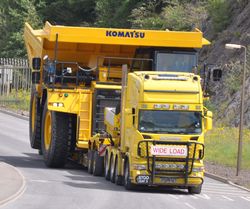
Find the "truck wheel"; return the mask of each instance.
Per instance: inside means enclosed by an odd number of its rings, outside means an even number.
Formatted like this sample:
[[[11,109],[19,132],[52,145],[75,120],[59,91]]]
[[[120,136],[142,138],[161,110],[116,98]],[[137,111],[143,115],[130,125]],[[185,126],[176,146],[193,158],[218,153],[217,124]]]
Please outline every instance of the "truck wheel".
[[[113,183],[115,183],[115,175],[114,177],[115,171],[114,158],[112,154],[110,161],[110,181]]]
[[[29,130],[30,144],[32,148],[37,149],[41,149],[41,109],[40,100],[37,94],[35,87],[33,86],[32,88],[30,102],[30,107],[29,116],[30,114],[29,121]]]
[[[124,177],[124,185],[126,190],[131,190],[135,188],[135,185],[131,183],[130,176],[130,171],[129,160],[127,160],[125,164]]]
[[[59,112],[51,111],[48,110],[47,105],[46,103],[44,106],[42,122],[42,151],[45,163],[48,167],[58,168],[59,167],[63,167],[65,164],[67,159],[68,151],[68,142],[70,137],[68,132],[69,124],[69,117],[67,114]]]
[[[92,174],[93,172],[93,155],[94,151],[90,150],[88,150],[88,164],[87,169],[88,167],[88,173]]]
[[[188,187],[188,192],[191,194],[200,194],[201,193],[202,185],[198,185],[200,186],[196,186]]]
[[[104,167],[104,161],[103,157],[99,156],[98,151],[96,151],[94,152],[93,167],[93,175],[96,176],[101,176],[103,175]]]
[[[105,159],[105,169],[104,167],[105,173],[105,178],[106,180],[110,180],[110,169],[108,164],[109,164],[108,152],[107,154],[106,152]]]
[[[115,180],[115,184],[120,185],[122,185],[123,181],[122,176],[118,175],[118,160],[117,157],[115,163],[114,176]]]

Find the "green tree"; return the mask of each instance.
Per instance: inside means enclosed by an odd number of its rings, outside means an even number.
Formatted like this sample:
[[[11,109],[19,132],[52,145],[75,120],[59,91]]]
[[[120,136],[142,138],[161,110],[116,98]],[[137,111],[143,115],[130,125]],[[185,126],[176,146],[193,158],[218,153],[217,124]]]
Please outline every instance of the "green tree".
[[[41,26],[41,20],[38,15],[35,6],[34,7],[35,0],[7,0],[0,2],[0,18],[1,16],[0,27],[1,39],[0,46],[1,50],[0,53],[0,57],[23,57],[27,54],[24,46],[23,33],[24,23],[27,22],[31,23],[32,26],[35,27]],[[36,3],[40,3],[40,1],[36,1]]]
[[[130,16],[131,12],[141,1],[135,0],[97,0],[96,3],[96,12],[97,16],[96,25],[100,27],[108,27],[125,28],[129,28],[131,27],[131,23],[128,18]]]
[[[44,5],[38,9],[38,11],[42,17],[43,21],[48,21],[52,23],[52,24],[56,24],[83,26],[88,25],[92,25],[94,22],[96,18],[95,11],[96,0],[44,0]]]

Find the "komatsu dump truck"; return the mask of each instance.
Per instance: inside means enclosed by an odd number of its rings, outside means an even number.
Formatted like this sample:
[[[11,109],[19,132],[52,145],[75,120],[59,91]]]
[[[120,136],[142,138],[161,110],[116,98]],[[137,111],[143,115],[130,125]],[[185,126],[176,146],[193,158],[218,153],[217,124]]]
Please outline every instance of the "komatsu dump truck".
[[[168,186],[188,189],[190,193],[200,193],[203,181],[204,167],[202,160],[204,156],[204,133],[212,127],[212,113],[205,108],[203,103],[204,95],[201,85],[201,77],[197,75],[198,55],[198,49],[209,43],[198,29],[192,32],[117,29],[57,26],[52,25],[47,22],[42,30],[35,30],[26,22],[24,36],[32,73],[32,81],[33,85],[30,104],[30,143],[32,148],[41,150],[45,163],[49,167],[63,167],[69,157],[87,167],[89,173],[100,176],[104,175],[106,179],[119,184],[124,184],[127,189],[131,189],[137,185],[160,186]]]

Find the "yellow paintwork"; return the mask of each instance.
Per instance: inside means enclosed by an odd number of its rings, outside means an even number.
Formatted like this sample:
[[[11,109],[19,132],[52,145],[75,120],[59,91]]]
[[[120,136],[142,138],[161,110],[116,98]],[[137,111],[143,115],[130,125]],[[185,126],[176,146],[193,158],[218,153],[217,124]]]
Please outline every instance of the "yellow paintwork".
[[[91,126],[92,102],[91,104],[92,98],[92,91],[89,89],[77,89],[73,90],[65,89],[56,89],[52,90],[48,90],[47,94],[48,102],[48,109],[51,111],[56,111],[68,113],[77,114],[77,115],[79,119],[78,127],[79,131],[78,130],[77,146],[80,148],[88,148],[88,141],[91,136]]]
[[[137,155],[138,143],[144,139],[142,133],[138,132],[138,123],[133,124],[132,120],[133,114],[131,109],[135,107],[135,121],[138,121],[138,111],[141,109],[146,110],[154,110],[156,104],[168,104],[170,108],[166,109],[162,108],[156,110],[164,110],[169,111],[174,110],[174,105],[188,105],[189,109],[184,111],[200,111],[203,115],[206,110],[204,111],[202,91],[200,83],[200,77],[196,75],[187,73],[174,73],[178,77],[176,80],[168,80],[168,75],[173,73],[157,72],[136,72],[128,74],[127,83],[123,88],[124,93],[122,98],[123,100],[123,113],[114,117],[114,123],[104,120],[107,127],[107,131],[116,139],[120,139],[120,144],[116,144],[108,149],[107,150],[108,153],[115,153],[118,158],[119,166],[119,175],[124,175],[124,157],[122,157],[121,153],[128,157],[130,166],[130,174],[132,183],[136,183],[136,177],[139,175],[150,175],[146,170],[137,170],[133,168],[133,164],[146,165],[147,163],[146,159],[142,158]],[[197,142],[204,144],[204,134],[206,130],[206,125],[204,123],[208,121],[207,119],[203,119],[202,126],[202,134],[191,134],[187,135],[183,134],[167,134],[145,133],[150,139],[148,140],[179,142],[190,142],[191,137],[198,137]],[[185,184],[184,178],[177,179],[175,183],[163,183],[159,177],[154,177],[154,184],[157,185],[182,186],[196,186],[201,184],[204,175],[204,171],[194,172],[187,178],[187,184]],[[117,121],[119,121],[119,116],[123,124],[121,130],[124,126],[123,134],[121,134],[120,138],[117,135]],[[195,168],[203,167],[203,160],[195,160],[194,163]],[[198,157],[200,151],[202,151],[202,145],[197,145],[197,150],[194,157]],[[194,146],[190,146],[189,155],[191,158]],[[167,79],[163,80],[157,79],[159,74]],[[212,118],[210,113],[206,116]],[[113,128],[111,124],[115,124]],[[166,164],[166,162],[162,162],[162,164]],[[140,152],[143,152],[142,147]]]
[[[70,27],[68,26],[52,26],[50,23],[46,22],[45,27],[39,30],[35,30],[27,23],[25,24],[24,37],[30,63],[32,63],[32,57],[42,57],[47,54],[50,58],[54,58],[54,53],[56,34],[58,34],[58,60],[67,61],[76,61],[86,66],[95,67],[98,65],[102,66],[104,61],[103,57],[123,57],[130,58],[134,57],[135,49],[139,47],[170,47],[193,48],[200,48],[204,45],[210,44],[210,42],[204,38],[202,32],[197,29],[192,32],[170,31],[148,30],[113,29],[107,28]],[[144,34],[144,38],[126,37],[117,37],[109,36],[110,31],[117,33],[140,33]],[[124,60],[119,63],[120,64],[124,64]],[[98,58],[99,62],[97,65],[97,59]]]
[[[45,140],[44,138],[45,148],[47,150],[49,150],[51,142],[52,132],[51,116],[51,112],[49,110],[46,112],[45,119],[45,125],[44,136]]]

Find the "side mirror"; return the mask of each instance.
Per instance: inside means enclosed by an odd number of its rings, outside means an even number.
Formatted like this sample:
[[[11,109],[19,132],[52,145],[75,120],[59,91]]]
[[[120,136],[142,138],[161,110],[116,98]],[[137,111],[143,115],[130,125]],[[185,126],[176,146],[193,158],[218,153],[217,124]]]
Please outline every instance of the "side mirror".
[[[219,68],[213,68],[211,69],[212,73],[211,72],[213,81],[220,81],[220,80],[222,76],[222,70]]]
[[[211,111],[207,111],[205,117],[205,128],[207,131],[212,129],[213,126],[212,121],[213,113]]]
[[[32,72],[32,84],[39,84],[40,80],[40,72],[38,71],[34,71],[36,72]]]
[[[35,70],[40,70],[41,64],[41,58],[36,57],[32,59],[32,68]]]

